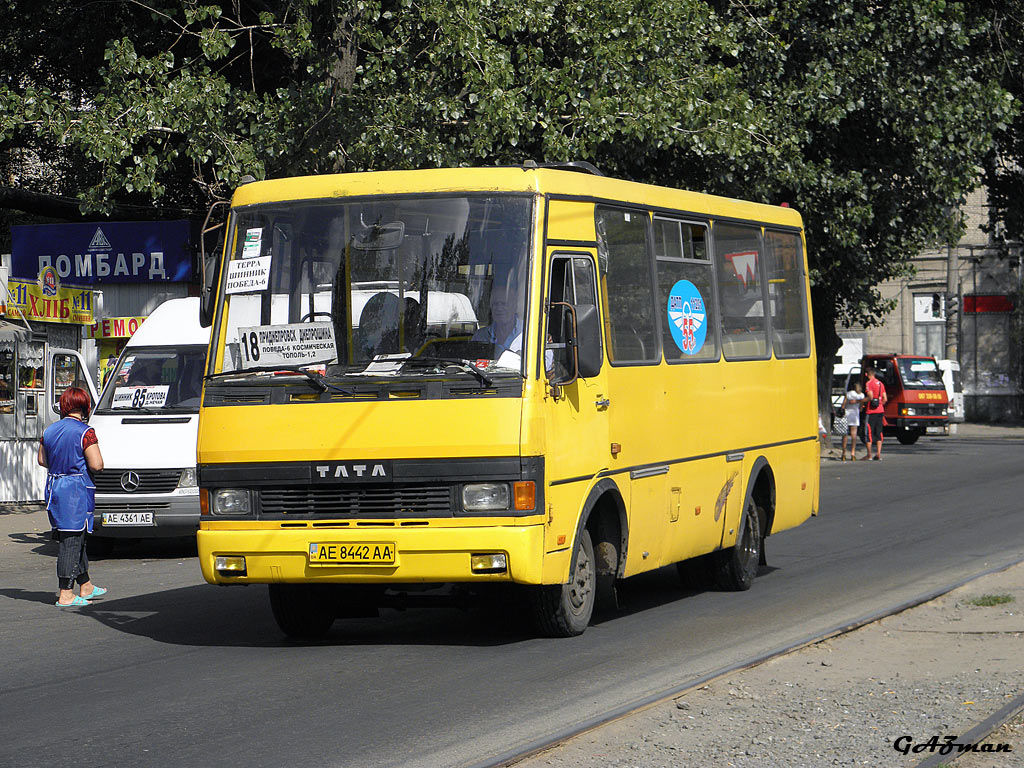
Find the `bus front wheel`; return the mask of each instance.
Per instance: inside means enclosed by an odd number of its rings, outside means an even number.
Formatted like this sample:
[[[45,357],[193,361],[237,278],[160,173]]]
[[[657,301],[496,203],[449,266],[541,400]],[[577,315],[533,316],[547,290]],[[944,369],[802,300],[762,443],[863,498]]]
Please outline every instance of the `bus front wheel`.
[[[324,637],[336,618],[335,602],[329,593],[329,589],[321,585],[291,584],[270,584],[269,589],[270,603],[275,620],[282,632],[289,637],[301,640],[316,640]]]
[[[569,637],[582,634],[589,624],[594,610],[597,579],[593,546],[589,531],[583,528],[578,539],[575,557],[576,565],[567,584],[545,585],[531,588],[531,606],[534,619],[540,632],[549,637]]]
[[[760,563],[763,544],[760,521],[764,513],[751,499],[748,503],[742,529],[736,545],[726,550],[720,550],[714,553],[713,568],[714,579],[719,588],[732,591],[742,591],[750,588],[756,575]]]

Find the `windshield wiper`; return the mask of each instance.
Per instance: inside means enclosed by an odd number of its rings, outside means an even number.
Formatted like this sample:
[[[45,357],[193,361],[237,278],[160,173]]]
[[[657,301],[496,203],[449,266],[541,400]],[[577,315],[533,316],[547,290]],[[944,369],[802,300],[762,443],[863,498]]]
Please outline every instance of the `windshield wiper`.
[[[489,387],[493,386],[493,380],[475,365],[467,360],[453,357],[445,357],[434,356],[430,357],[412,357],[405,360],[402,367],[406,367],[412,365],[421,365],[425,366],[438,365],[457,365],[462,367],[479,379],[480,382]]]
[[[281,372],[296,373],[302,375],[321,392],[334,391],[351,397],[355,394],[328,381],[319,373],[297,366],[279,365],[277,366],[258,366],[236,371],[222,372],[205,375],[206,379],[234,376],[243,377],[252,373],[268,373]]]

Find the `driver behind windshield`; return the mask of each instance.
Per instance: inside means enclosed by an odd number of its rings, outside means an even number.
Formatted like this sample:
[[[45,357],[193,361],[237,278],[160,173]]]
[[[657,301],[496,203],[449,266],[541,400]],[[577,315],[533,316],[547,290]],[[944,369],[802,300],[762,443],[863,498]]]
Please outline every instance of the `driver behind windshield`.
[[[522,349],[522,321],[515,309],[519,306],[517,297],[518,293],[511,281],[506,280],[495,283],[490,296],[490,311],[491,323],[478,329],[470,339],[474,342],[487,342],[495,345],[495,358],[499,357],[505,350],[521,355]]]

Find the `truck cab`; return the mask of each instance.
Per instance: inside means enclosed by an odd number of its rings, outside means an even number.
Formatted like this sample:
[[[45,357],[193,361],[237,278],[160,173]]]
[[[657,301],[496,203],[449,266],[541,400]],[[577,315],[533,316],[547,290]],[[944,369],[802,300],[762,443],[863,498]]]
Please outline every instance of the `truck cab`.
[[[885,385],[886,397],[884,434],[896,437],[901,444],[913,444],[924,434],[949,434],[948,406],[949,400],[939,365],[934,357],[892,353],[866,355],[861,360],[861,371],[870,366],[875,368],[877,377]]]

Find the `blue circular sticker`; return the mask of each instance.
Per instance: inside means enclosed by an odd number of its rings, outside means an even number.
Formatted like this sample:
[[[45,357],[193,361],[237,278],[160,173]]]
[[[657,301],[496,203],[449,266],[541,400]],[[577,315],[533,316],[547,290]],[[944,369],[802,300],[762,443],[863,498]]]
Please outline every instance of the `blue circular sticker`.
[[[707,330],[707,316],[704,301],[699,291],[690,281],[680,280],[674,284],[669,294],[667,308],[670,332],[675,343],[684,354],[693,355],[701,349],[705,342]]]

